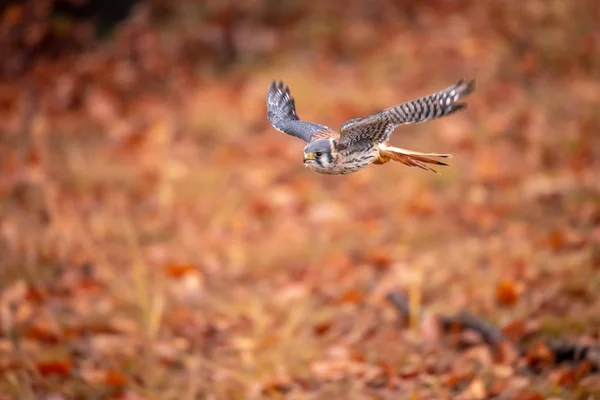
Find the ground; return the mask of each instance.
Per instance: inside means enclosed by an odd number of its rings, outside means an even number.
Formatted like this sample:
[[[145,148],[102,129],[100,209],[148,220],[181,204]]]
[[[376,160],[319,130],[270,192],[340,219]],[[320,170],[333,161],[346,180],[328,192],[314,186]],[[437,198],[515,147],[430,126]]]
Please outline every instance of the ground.
[[[225,399],[256,398],[339,399],[486,399],[600,398],[598,335],[600,331],[600,78],[600,8],[593,2],[531,1],[517,5],[495,0],[484,2],[362,2],[201,3],[154,1],[137,5],[111,34],[96,38],[88,26],[49,16],[31,25],[29,7],[14,5],[3,10],[5,39],[26,45],[9,47],[0,88],[0,398]],[[302,167],[302,141],[273,130],[266,118],[265,96],[272,79],[283,79],[291,88],[301,118],[337,128],[348,119],[450,86],[461,78],[476,78],[478,85],[466,111],[426,124],[400,127],[391,142],[403,148],[454,154],[440,175],[391,163],[346,176],[323,176]],[[59,48],[70,42],[69,51],[46,53],[48,40]],[[567,358],[560,350],[578,350]]]

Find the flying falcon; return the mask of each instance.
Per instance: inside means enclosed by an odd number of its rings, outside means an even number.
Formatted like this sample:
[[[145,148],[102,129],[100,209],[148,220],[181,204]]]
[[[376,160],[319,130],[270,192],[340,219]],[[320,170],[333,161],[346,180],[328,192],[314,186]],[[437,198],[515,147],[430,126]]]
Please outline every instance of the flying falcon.
[[[323,125],[300,120],[296,112],[294,99],[290,94],[289,88],[280,81],[271,83],[267,97],[267,116],[273,127],[282,132],[299,138],[308,143],[304,149],[304,165],[317,172],[330,175],[349,174],[360,170],[370,164],[384,164],[392,160],[435,172],[428,164],[448,165],[433,158],[449,158],[451,154],[425,153],[417,152],[391,146],[388,142],[392,133],[398,125],[424,122],[452,114],[457,111],[466,108],[466,104],[459,101],[475,90],[476,85],[474,80],[467,82],[460,80],[456,84],[436,93],[402,103],[364,117],[351,119],[343,124],[339,133]]]

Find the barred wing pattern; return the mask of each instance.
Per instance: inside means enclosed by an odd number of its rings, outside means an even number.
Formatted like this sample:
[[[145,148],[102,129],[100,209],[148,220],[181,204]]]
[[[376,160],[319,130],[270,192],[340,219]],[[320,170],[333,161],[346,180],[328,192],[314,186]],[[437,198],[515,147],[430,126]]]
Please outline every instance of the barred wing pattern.
[[[355,118],[344,123],[341,129],[340,143],[348,146],[363,141],[370,141],[380,143],[387,142],[391,134],[397,126],[404,124],[419,123],[449,115],[466,107],[466,105],[457,101],[475,91],[475,80],[465,83],[462,79],[456,84],[436,93],[406,102],[386,109],[362,118]]]
[[[300,120],[296,113],[294,100],[290,94],[289,88],[282,83],[273,81],[269,89],[267,97],[267,116],[274,128],[282,132],[299,138],[307,142],[309,142],[319,137],[330,137],[334,132],[325,126]]]

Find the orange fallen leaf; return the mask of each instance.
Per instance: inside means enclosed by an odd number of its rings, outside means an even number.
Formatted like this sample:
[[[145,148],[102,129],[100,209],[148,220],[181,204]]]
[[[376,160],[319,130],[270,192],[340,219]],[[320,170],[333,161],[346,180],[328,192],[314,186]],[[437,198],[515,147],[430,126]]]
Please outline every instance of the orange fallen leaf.
[[[375,248],[368,252],[365,257],[365,261],[370,264],[374,266],[377,270],[384,270],[388,268],[392,263],[392,259],[389,252],[384,249],[380,248]]]
[[[519,353],[517,349],[511,341],[507,340],[503,340],[495,345],[494,348],[495,351],[493,353],[495,362],[501,364],[511,364],[519,357]]]
[[[45,299],[46,298],[46,294],[34,287],[30,287],[28,290],[26,297],[26,300],[30,301],[33,303],[38,304],[42,303]]]
[[[163,267],[165,272],[169,277],[176,278],[180,278],[188,274],[199,273],[198,269],[195,265],[189,264],[168,264]]]
[[[506,380],[502,379],[495,382],[489,387],[488,394],[491,397],[497,396],[505,390],[507,386],[507,384]]]
[[[390,380],[395,376],[398,374],[396,367],[392,364],[388,362],[383,361],[378,363],[378,365],[381,369],[381,372],[386,376],[388,380]]]
[[[36,368],[39,373],[44,376],[49,375],[57,375],[65,377],[69,376],[71,372],[72,366],[71,362],[68,360],[52,360],[54,361],[41,362],[37,363]]]
[[[577,377],[578,381],[580,379],[591,372],[592,368],[592,364],[590,361],[586,360],[578,365],[575,369],[575,373]]]
[[[519,298],[519,290],[516,282],[508,279],[504,279],[497,284],[496,289],[496,300],[501,304],[507,306],[512,306],[516,304]]]
[[[560,367],[550,373],[550,380],[557,385],[564,387],[571,387],[575,384],[577,379],[576,374],[574,369],[570,367]]]
[[[398,371],[398,375],[400,378],[408,380],[409,379],[413,379],[415,378],[424,372],[422,369],[415,367],[409,366],[403,368]]]
[[[539,342],[530,347],[526,355],[526,359],[528,363],[531,367],[538,368],[542,368],[553,364],[555,359],[554,354],[550,348],[544,343]]]
[[[2,22],[7,26],[5,27],[10,27],[16,25],[20,23],[24,20],[25,14],[25,7],[20,4],[14,4],[7,7],[2,15]]]
[[[127,383],[127,378],[125,375],[118,371],[114,370],[111,370],[106,372],[104,380],[106,385],[114,387],[122,387],[126,385]]]
[[[273,210],[270,204],[265,201],[261,199],[256,199],[258,200],[253,201],[250,206],[251,207],[251,211],[254,215],[254,216],[258,218],[262,218],[268,216]]]
[[[313,331],[316,336],[321,336],[327,333],[330,329],[332,325],[331,321],[327,321],[315,325],[313,328]]]
[[[361,291],[356,289],[352,289],[345,292],[341,295],[340,299],[340,303],[347,303],[354,304],[358,303],[362,301],[364,297],[364,293]]]
[[[262,394],[266,396],[276,396],[288,393],[292,389],[292,385],[289,381],[281,379],[274,379],[269,381],[263,385]]]
[[[525,321],[522,317],[514,320],[506,325],[502,327],[501,331],[506,338],[514,342],[519,340],[525,335],[526,331],[526,326]]]
[[[92,279],[81,279],[79,282],[78,288],[82,291],[91,292],[96,292],[100,291],[104,289],[104,287],[101,283],[96,281]]]
[[[30,326],[26,331],[25,334],[26,337],[40,341],[50,343],[56,343],[59,341],[60,337],[57,331],[51,327],[40,324]]]
[[[544,397],[540,394],[536,392],[532,392],[528,390],[526,390],[521,392],[516,396],[515,400],[544,400]]]
[[[557,251],[562,249],[566,246],[566,242],[564,234],[560,230],[556,229],[549,233],[546,239],[547,244],[552,250]]]
[[[472,379],[474,374],[472,370],[464,368],[463,368],[452,371],[444,376],[442,381],[444,385],[450,388],[455,388],[464,382]]]

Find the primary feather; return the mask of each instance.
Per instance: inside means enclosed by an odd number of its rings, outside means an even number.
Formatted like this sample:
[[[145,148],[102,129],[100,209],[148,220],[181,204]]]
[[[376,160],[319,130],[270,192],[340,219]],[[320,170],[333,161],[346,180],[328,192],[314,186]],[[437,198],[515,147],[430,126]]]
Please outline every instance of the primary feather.
[[[340,143],[351,145],[352,143],[364,140],[370,140],[380,143],[388,141],[392,133],[397,126],[404,124],[419,123],[449,115],[466,107],[465,103],[457,102],[475,90],[475,80],[465,83],[461,80],[455,84],[441,91],[396,105],[362,118],[356,118],[344,123],[341,129]]]
[[[284,86],[283,82],[279,82],[273,81],[269,89],[267,97],[267,116],[274,128],[284,133],[300,138],[306,142],[310,142],[314,134],[329,129],[325,126],[300,120],[296,112],[294,99],[292,98],[288,87]]]

